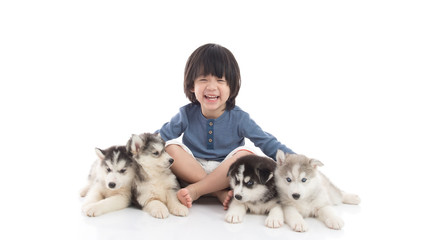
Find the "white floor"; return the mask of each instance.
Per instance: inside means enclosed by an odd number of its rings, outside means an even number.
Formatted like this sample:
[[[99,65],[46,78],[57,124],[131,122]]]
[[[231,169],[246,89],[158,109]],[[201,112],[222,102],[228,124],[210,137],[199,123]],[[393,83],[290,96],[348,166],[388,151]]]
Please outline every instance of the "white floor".
[[[229,224],[224,221],[224,216],[225,212],[215,198],[205,198],[194,204],[188,217],[180,217],[170,216],[169,218],[162,220],[152,218],[147,213],[131,208],[119,212],[113,213],[97,218],[80,217],[81,230],[84,236],[77,236],[89,239],[112,239],[122,237],[125,239],[140,239],[148,236],[152,239],[261,239],[265,238],[272,239],[319,239],[322,235],[326,238],[340,238],[355,235],[358,231],[359,222],[363,216],[361,207],[348,206],[338,207],[340,213],[347,221],[347,225],[345,229],[341,231],[328,230],[323,224],[313,219],[308,219],[310,227],[310,231],[306,233],[296,233],[291,231],[287,226],[277,229],[270,229],[264,226],[264,222],[265,216],[251,215],[247,215],[243,223],[239,224]]]
[[[416,216],[425,212],[425,206],[417,205],[424,203],[426,199],[410,200],[411,196],[405,191],[401,194],[396,190],[388,192],[387,188],[379,191],[367,191],[359,192],[362,197],[362,204],[358,206],[343,205],[335,207],[345,222],[345,227],[339,231],[327,229],[319,220],[308,218],[309,231],[305,233],[297,233],[292,231],[286,226],[276,229],[270,229],[264,226],[265,216],[255,215],[247,215],[242,224],[229,224],[224,221],[225,212],[215,198],[203,198],[195,202],[188,217],[182,217],[170,216],[166,219],[155,219],[143,211],[133,208],[129,208],[94,218],[84,216],[80,210],[81,199],[76,192],[66,188],[56,188],[53,182],[51,187],[33,179],[28,185],[31,194],[24,200],[22,193],[7,195],[12,205],[2,205],[2,236],[11,236],[7,239],[48,239],[52,238],[71,239],[160,239],[305,239],[385,239],[393,237],[397,238],[420,239],[424,236],[422,218]],[[412,203],[404,206],[399,203],[404,201]],[[43,191],[37,191],[41,186]]]

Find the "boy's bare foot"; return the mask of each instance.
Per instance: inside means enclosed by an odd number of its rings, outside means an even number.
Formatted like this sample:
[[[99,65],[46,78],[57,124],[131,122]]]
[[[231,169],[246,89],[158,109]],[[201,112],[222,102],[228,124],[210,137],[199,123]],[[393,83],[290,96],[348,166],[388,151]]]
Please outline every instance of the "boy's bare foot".
[[[224,190],[216,192],[216,196],[223,205],[224,206],[224,210],[227,210],[229,206],[230,202],[233,197],[233,191],[231,190]]]
[[[179,200],[181,203],[189,208],[192,206],[192,202],[198,199],[199,197],[197,194],[197,193],[190,185],[185,188],[180,189],[177,193],[177,196]]]

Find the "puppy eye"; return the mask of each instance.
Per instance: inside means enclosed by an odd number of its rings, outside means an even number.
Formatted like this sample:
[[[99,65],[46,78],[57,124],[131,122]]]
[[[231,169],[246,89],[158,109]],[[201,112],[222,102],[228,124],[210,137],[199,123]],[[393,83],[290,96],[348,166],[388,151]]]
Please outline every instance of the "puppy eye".
[[[112,170],[109,168],[107,168],[107,172],[111,172]]]
[[[124,173],[126,172],[126,169],[121,169],[119,172],[123,174]]]
[[[155,156],[159,156],[160,155],[159,151],[154,151],[156,152],[153,152],[154,157]]]
[[[251,186],[254,185],[254,182],[251,180],[246,183],[247,186]]]
[[[286,179],[287,182],[291,182],[292,181],[289,177],[287,178]]]
[[[306,178],[302,178],[301,180],[303,183],[307,181],[307,179]]]

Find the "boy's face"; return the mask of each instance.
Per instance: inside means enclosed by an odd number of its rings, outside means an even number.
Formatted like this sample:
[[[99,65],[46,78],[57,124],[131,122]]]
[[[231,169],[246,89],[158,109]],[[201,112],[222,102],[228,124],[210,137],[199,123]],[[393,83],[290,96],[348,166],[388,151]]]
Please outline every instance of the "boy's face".
[[[201,106],[203,115],[209,119],[215,119],[219,117],[225,111],[226,107],[226,103],[230,95],[230,89],[226,80],[225,77],[221,78],[211,75],[205,76],[200,76],[195,79],[193,92],[194,92],[197,99]]]

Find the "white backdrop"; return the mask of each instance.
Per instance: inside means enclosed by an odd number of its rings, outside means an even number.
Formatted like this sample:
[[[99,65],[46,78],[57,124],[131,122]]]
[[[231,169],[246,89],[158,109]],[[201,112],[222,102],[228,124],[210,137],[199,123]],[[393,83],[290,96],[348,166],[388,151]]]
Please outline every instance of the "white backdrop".
[[[94,148],[126,143],[131,134],[156,131],[176,113],[179,107],[188,103],[183,92],[183,74],[185,62],[193,50],[205,43],[218,43],[232,51],[240,65],[243,84],[236,102],[266,131],[271,133],[293,150],[321,160],[325,163],[324,171],[346,189],[361,194],[363,210],[360,217],[371,226],[380,225],[378,235],[403,236],[417,236],[423,220],[415,218],[426,214],[425,197],[421,196],[421,186],[425,185],[426,137],[427,23],[426,4],[421,1],[155,1],[1,1],[0,6],[0,92],[2,168],[0,176],[2,185],[1,218],[8,223],[6,233],[16,234],[45,233],[39,218],[58,219],[64,206],[64,199],[75,198],[77,191],[83,184],[91,163],[95,159]]]

